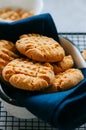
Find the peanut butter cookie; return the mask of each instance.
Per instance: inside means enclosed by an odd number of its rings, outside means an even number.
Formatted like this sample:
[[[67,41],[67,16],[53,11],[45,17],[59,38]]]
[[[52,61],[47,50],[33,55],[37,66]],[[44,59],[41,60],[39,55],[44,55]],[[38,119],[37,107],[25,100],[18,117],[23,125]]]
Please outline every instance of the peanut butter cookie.
[[[53,65],[54,73],[56,74],[62,72],[63,72],[68,69],[73,67],[74,66],[74,62],[72,56],[70,55],[66,56],[64,56],[63,60],[59,62],[57,62],[54,64]]]
[[[0,40],[0,79],[2,76],[2,71],[5,66],[11,61],[14,60],[14,59],[20,57],[16,54],[16,50],[17,51],[15,46],[12,42],[5,40]]]
[[[83,50],[82,53],[82,55],[85,61],[86,61],[86,50]]]
[[[79,69],[78,69],[73,68],[69,69],[65,71],[62,73],[57,74],[55,77],[55,79],[53,83],[52,88],[53,91],[56,91],[63,90],[61,91],[69,89],[73,87],[78,84],[78,83],[84,79],[84,77],[82,73]]]
[[[30,59],[25,60],[27,59],[21,59],[23,58],[19,59],[20,58],[16,59],[7,64],[4,68],[2,73],[4,80],[5,80],[15,87],[18,88],[25,90],[36,91],[34,90],[39,90],[49,87],[49,84],[50,86],[53,82],[55,76],[53,70],[52,71],[51,67],[48,67],[40,63],[38,63],[28,60]]]
[[[18,8],[19,9],[6,8],[2,8],[4,9],[0,9],[0,18],[1,18],[5,20],[14,21],[26,18],[34,15],[35,14],[31,11],[26,11],[22,9]]]
[[[56,42],[53,38],[49,38],[49,37],[37,34],[28,34],[20,36],[20,38],[21,39],[17,40],[16,45],[16,47],[21,54],[23,54],[29,58],[33,60],[39,61],[42,62],[57,62],[62,60],[65,54],[64,50],[57,41]]]

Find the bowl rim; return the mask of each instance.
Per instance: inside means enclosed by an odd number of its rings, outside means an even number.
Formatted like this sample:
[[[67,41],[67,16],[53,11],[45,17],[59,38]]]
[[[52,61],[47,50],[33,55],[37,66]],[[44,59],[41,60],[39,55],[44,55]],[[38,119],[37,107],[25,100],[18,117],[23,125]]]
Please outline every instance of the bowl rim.
[[[20,106],[18,102],[14,99],[13,99],[6,94],[2,88],[2,85],[0,83],[0,96],[1,100],[2,100],[9,104],[21,107],[25,107],[24,106]]]
[[[32,13],[33,11],[35,15],[37,15],[41,14],[44,6],[44,4],[43,0],[34,0],[32,1],[36,1],[40,3],[37,5],[41,5],[39,6],[35,6],[36,8],[31,9]],[[15,22],[15,21],[7,20],[6,20],[2,18],[0,18],[0,22],[7,22],[8,23]],[[0,7],[0,8],[4,9],[2,8],[9,8],[7,7],[1,6],[3,7]],[[17,9],[19,7],[14,7],[14,9]],[[30,11],[29,7],[27,10],[26,8],[27,12],[29,8],[29,12]],[[18,21],[22,20],[21,19],[17,20],[16,21]],[[10,5],[9,7],[11,8]],[[28,16],[27,18],[29,18]],[[35,5],[36,5],[36,4],[35,3]],[[13,8],[13,7],[12,6],[12,8]],[[22,7],[21,8],[23,9]],[[39,7],[39,8],[38,9],[38,7]],[[25,7],[24,9],[25,10]],[[24,17],[24,19],[25,19],[25,18]]]
[[[24,106],[18,102],[16,101],[18,100],[13,99],[7,95],[5,93],[2,86],[4,85],[1,85],[5,82],[3,80],[0,86],[1,87],[0,94],[0,98],[2,98],[2,100],[6,101],[6,102],[16,106],[22,107],[26,107]],[[73,48],[74,46],[76,53],[77,51],[77,55],[78,53],[79,55],[81,60],[83,63],[81,65],[82,69],[84,67],[86,67],[86,64],[84,60],[81,55],[82,54],[79,54],[79,53],[79,51],[72,41],[71,41],[68,39],[63,37],[59,37],[60,41],[60,45],[63,39],[64,40],[68,42],[68,44],[72,45]]]

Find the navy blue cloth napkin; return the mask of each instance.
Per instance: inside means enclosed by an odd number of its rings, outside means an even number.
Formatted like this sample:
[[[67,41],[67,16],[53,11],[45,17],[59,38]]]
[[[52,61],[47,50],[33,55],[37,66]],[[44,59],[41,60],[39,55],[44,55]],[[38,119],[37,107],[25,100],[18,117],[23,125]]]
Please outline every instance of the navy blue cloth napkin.
[[[66,91],[60,92],[51,93],[47,94],[40,94],[30,95],[28,92],[27,96],[23,95],[16,95],[17,100],[23,105],[31,112],[38,117],[44,121],[48,123],[53,127],[58,128],[60,130],[72,130],[78,127],[86,122],[86,68],[82,68],[81,70],[85,77],[83,81],[82,81],[77,85],[73,87],[73,88]]]
[[[18,40],[19,36],[23,34],[32,33],[37,33],[47,36],[54,38],[57,42],[59,38],[58,37],[57,30],[52,17],[50,14],[46,13],[47,14],[42,14],[34,16],[20,20],[12,22],[6,23],[8,22],[0,22],[0,39],[5,39],[10,40],[16,42],[14,41]]]
[[[11,91],[13,97],[18,101],[30,111],[38,117],[44,121],[49,123],[53,127],[59,128],[61,130],[71,130],[77,127],[86,122],[86,69],[84,68],[83,67],[82,71],[85,77],[85,79],[73,88],[69,90],[62,92],[58,92],[47,94],[33,94],[31,95],[28,91],[28,94],[24,95],[20,93],[21,94],[16,94],[17,90],[12,92],[12,87],[10,91]],[[0,23],[0,39],[5,39],[10,40],[15,42],[19,37],[20,35],[28,33],[37,33],[48,36],[53,38],[57,41],[59,41],[58,33],[53,20],[50,14],[39,14],[41,15],[34,16],[21,20],[10,23]],[[8,87],[5,87],[5,89],[8,89]],[[7,90],[6,91],[7,93]]]

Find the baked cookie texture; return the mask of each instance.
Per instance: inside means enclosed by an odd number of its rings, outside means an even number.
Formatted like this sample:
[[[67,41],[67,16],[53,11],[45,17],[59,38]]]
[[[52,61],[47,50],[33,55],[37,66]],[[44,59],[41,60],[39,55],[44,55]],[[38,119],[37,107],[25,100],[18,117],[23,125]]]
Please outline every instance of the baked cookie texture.
[[[82,53],[82,55],[85,61],[86,61],[86,50],[83,50]]]
[[[63,72],[68,69],[73,67],[74,66],[74,62],[73,59],[71,55],[67,55],[69,56],[64,56],[64,59],[63,57],[62,61],[54,63],[53,65],[54,73],[56,74],[62,72]]]
[[[0,18],[11,21],[14,21],[26,18],[34,15],[34,12],[30,11],[26,11],[20,8],[16,9],[8,8],[2,8],[4,9],[0,9]]]
[[[65,51],[64,50],[57,41],[56,42],[53,38],[49,38],[49,37],[37,34],[28,34],[20,36],[20,38],[21,39],[17,40],[16,45],[16,47],[20,53],[24,55],[33,60],[35,60],[41,62],[57,62],[62,60],[65,55]]]
[[[10,83],[12,86],[23,90],[36,91],[47,93],[62,91],[72,88],[84,79],[84,77],[81,71],[78,69],[72,68],[74,67],[74,63],[73,59],[71,55],[65,55],[65,52],[58,42],[57,42],[52,38],[47,37],[39,34],[23,34],[25,35],[21,35],[19,40],[16,41],[16,45],[15,46],[12,42],[5,40],[0,40],[0,78],[2,78],[6,81]],[[22,55],[20,55],[18,53],[19,51]]]
[[[38,63],[28,60],[30,59],[25,60],[27,59],[17,58],[19,59],[16,59],[7,64],[4,68],[2,72],[2,73],[4,80],[5,80],[15,87],[18,88],[26,90],[34,91],[43,89],[48,87],[50,87],[48,86],[52,84],[55,77],[53,70],[52,71],[51,67],[47,67],[44,63],[44,65],[40,63],[36,62]]]
[[[71,68],[63,72],[59,73],[56,75],[55,76],[54,80],[52,85],[40,92],[43,93],[47,93],[58,92],[65,91],[73,87],[79,83],[84,79],[84,77],[81,71],[81,70],[73,68]]]
[[[11,61],[14,59],[20,57],[17,55],[17,51],[15,46],[12,42],[5,40],[0,40],[0,78],[2,78],[2,71],[5,66]]]
[[[61,90],[59,91],[63,90],[61,91],[69,89],[74,86],[78,84],[78,83],[84,79],[84,77],[81,71],[81,70],[73,68],[69,69],[63,72],[56,75],[52,86],[52,90],[54,91],[58,91]]]

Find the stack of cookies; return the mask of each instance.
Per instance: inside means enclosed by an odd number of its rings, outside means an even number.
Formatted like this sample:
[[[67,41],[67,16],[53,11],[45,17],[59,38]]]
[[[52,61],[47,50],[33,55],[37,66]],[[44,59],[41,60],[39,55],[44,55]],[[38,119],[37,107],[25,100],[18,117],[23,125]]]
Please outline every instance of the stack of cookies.
[[[34,13],[30,11],[26,11],[20,8],[16,9],[8,8],[2,8],[4,9],[0,9],[0,18],[1,18],[5,20],[14,21],[26,18],[34,15]]]
[[[24,90],[35,91],[43,92],[45,93],[61,91],[66,90],[76,85],[84,79],[84,77],[82,73],[79,69],[74,68],[74,63],[73,59],[71,55],[67,55],[66,56],[65,51],[61,45],[56,41],[52,38],[38,34],[24,34],[17,40],[15,44],[14,44],[11,42],[5,40],[1,40],[2,44],[0,44],[0,51],[1,55],[0,62],[2,66],[0,69],[1,74],[1,78],[8,82],[14,87]],[[2,51],[3,49],[7,49],[8,50],[8,54],[6,51]],[[12,49],[9,49],[10,43],[11,43],[12,48],[10,47]],[[6,47],[5,43],[5,41],[8,45]],[[7,61],[6,58],[3,57],[7,57]],[[17,52],[18,50],[18,54]],[[3,52],[3,56],[2,54]]]
[[[17,53],[17,51],[15,45],[13,44],[14,43],[6,40],[0,40],[0,78],[2,78],[2,71],[5,66],[11,61],[14,60],[14,59],[19,57]]]

